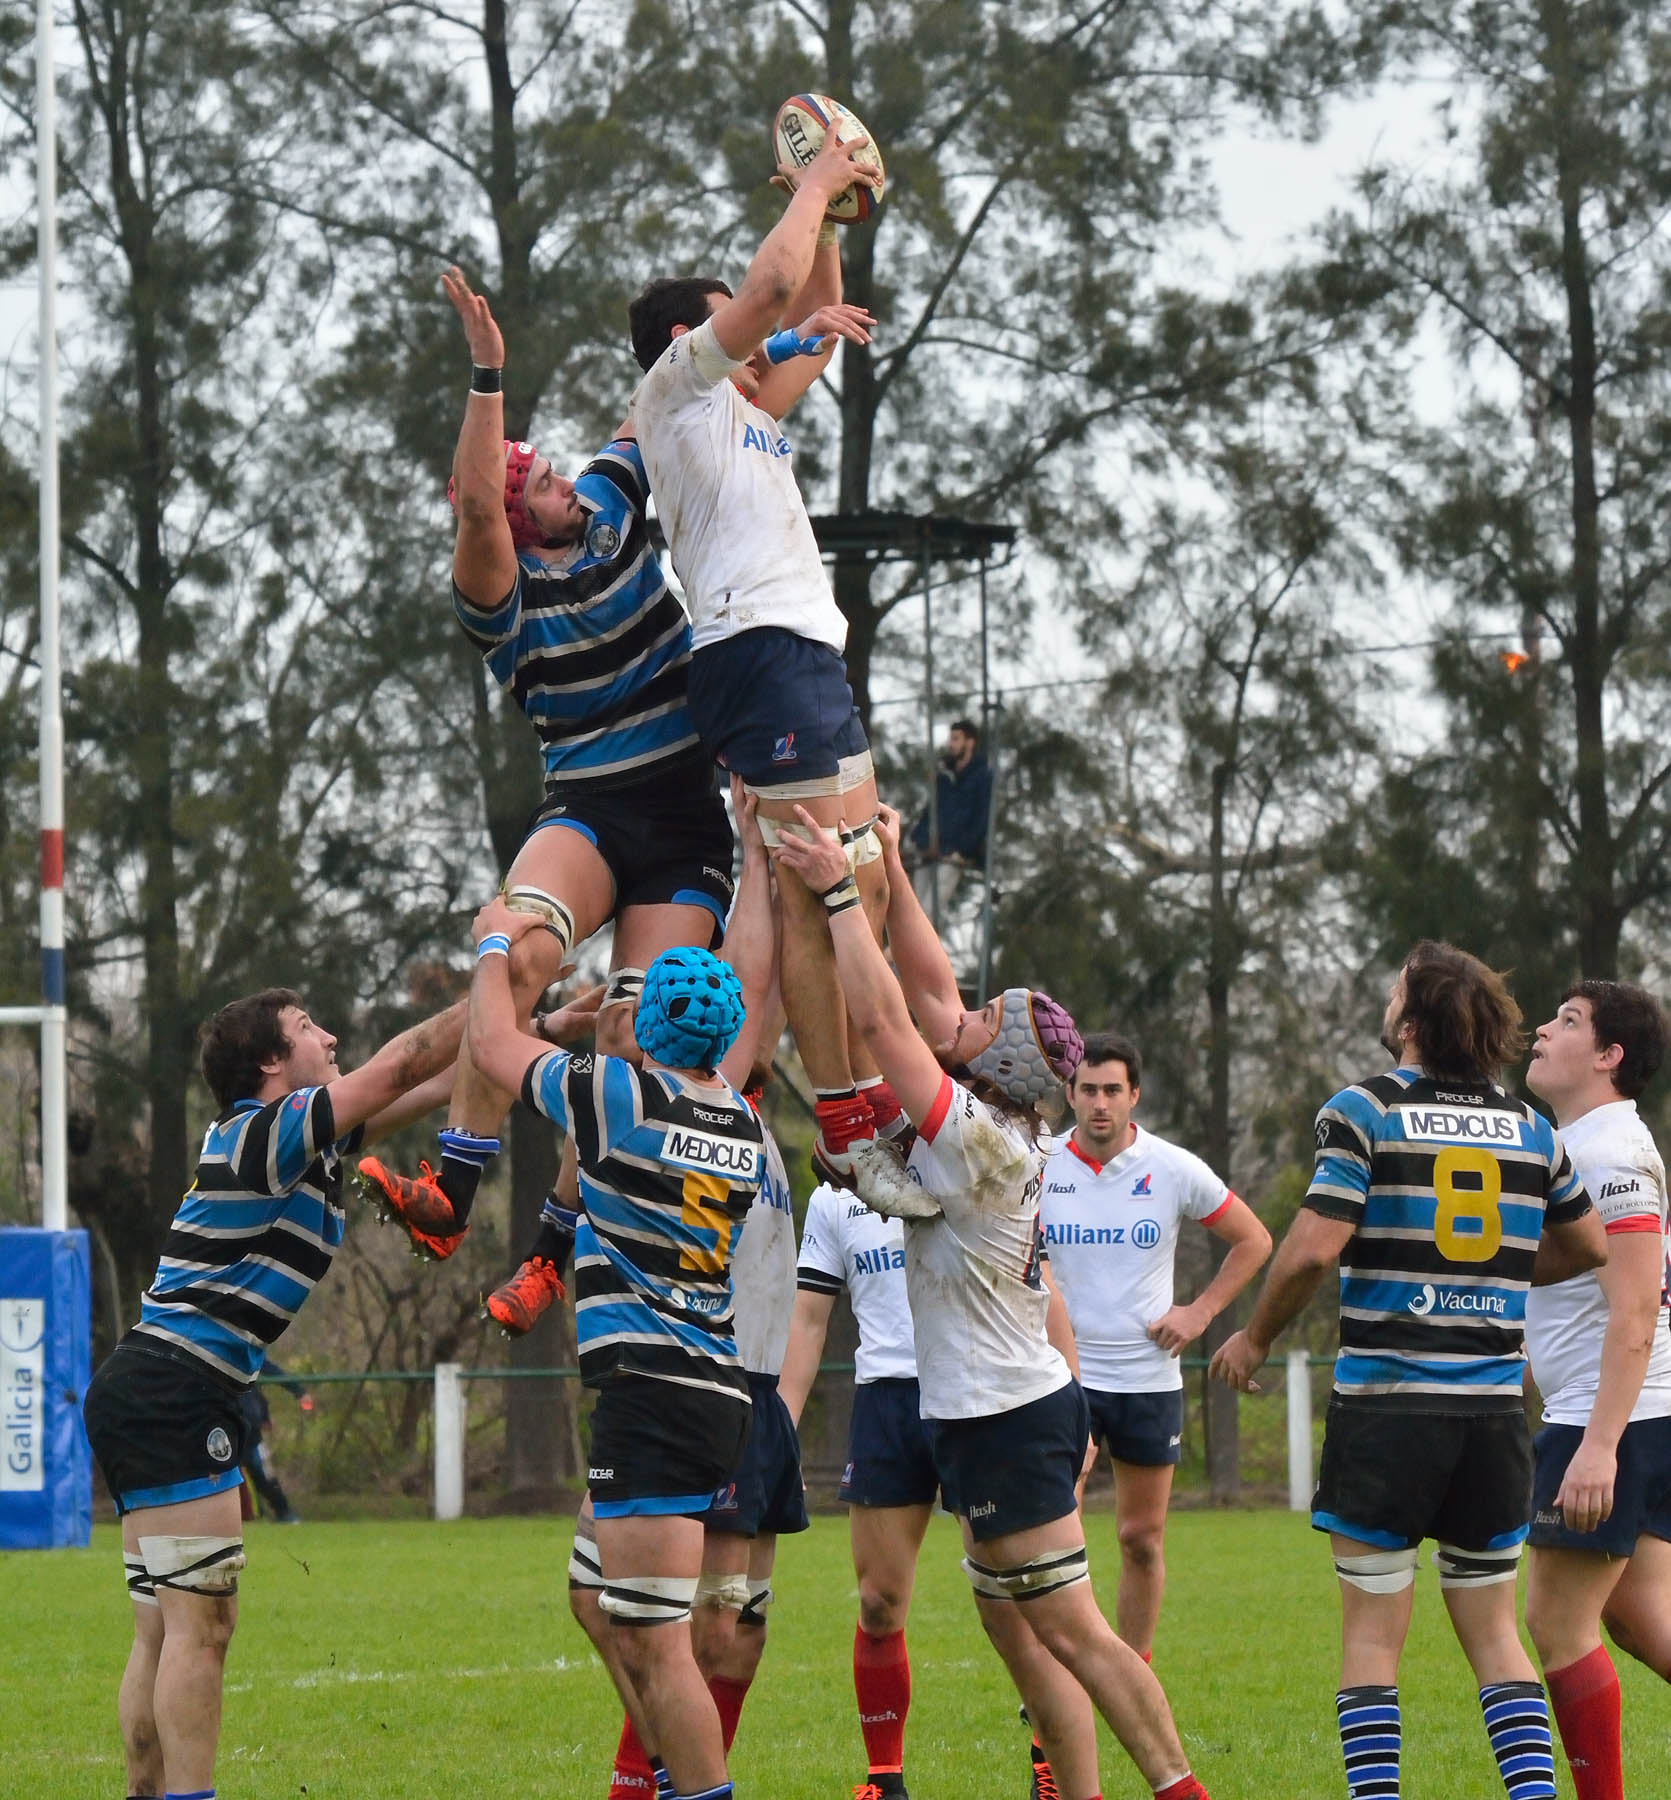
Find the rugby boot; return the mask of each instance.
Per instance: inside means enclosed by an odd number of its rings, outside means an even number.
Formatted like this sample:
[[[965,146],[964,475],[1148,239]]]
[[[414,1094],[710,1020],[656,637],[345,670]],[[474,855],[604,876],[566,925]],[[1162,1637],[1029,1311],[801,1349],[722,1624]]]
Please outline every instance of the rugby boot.
[[[921,1221],[938,1216],[943,1212],[939,1202],[912,1178],[897,1147],[891,1142],[869,1139],[854,1141],[849,1150],[854,1191],[869,1209],[884,1216]]]
[[[854,1800],[909,1800],[902,1775],[893,1773],[879,1773],[871,1772],[864,1783],[854,1786]]]
[[[852,1153],[859,1143],[873,1142],[876,1128],[871,1106],[863,1096],[851,1092],[843,1097],[819,1098],[814,1106],[818,1127],[811,1153],[812,1168],[816,1179],[838,1188],[852,1189],[854,1185]]]
[[[527,1333],[554,1302],[563,1298],[566,1290],[556,1265],[545,1257],[532,1256],[521,1264],[516,1272],[489,1295],[484,1309],[507,1337],[518,1337]]]
[[[860,1095],[870,1108],[877,1138],[893,1144],[903,1157],[908,1157],[917,1135],[915,1126],[903,1110],[890,1084],[884,1080],[859,1088]]]
[[[1031,1748],[1031,1800],[1060,1800],[1059,1789],[1048,1761],[1040,1747],[1035,1743]]]
[[[456,1229],[452,1203],[440,1187],[437,1176],[427,1161],[420,1162],[418,1178],[407,1178],[386,1168],[377,1157],[364,1157],[357,1165],[361,1186],[377,1206],[381,1221],[396,1220],[406,1231],[415,1251],[427,1260],[444,1260],[454,1254],[465,1233]]]

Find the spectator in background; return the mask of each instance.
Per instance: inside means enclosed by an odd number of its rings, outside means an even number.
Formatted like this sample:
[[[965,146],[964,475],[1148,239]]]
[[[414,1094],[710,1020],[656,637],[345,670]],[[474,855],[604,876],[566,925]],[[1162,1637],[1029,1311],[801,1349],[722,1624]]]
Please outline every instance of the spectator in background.
[[[259,1380],[244,1389],[239,1399],[245,1431],[241,1464],[247,1483],[240,1492],[245,1498],[244,1519],[254,1518],[256,1509],[247,1497],[252,1486],[258,1494],[261,1502],[276,1523],[291,1524],[300,1522],[281,1484],[262,1441],[266,1427],[271,1423],[271,1412],[263,1386]],[[314,1402],[303,1378],[293,1377],[270,1355],[264,1362],[261,1373],[293,1393],[302,1412],[311,1414]]]
[[[960,719],[951,723],[936,775],[936,807],[924,811],[911,832],[919,856],[912,883],[920,904],[931,919],[943,920],[949,912],[966,868],[984,866],[991,799],[991,769],[979,747],[979,729],[970,719]]]

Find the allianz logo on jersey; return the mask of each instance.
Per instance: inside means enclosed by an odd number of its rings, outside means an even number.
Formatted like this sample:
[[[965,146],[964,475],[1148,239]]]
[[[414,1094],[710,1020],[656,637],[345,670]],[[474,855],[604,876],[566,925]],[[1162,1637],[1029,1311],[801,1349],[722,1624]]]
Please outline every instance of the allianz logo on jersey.
[[[887,1246],[880,1246],[869,1250],[853,1252],[853,1264],[855,1273],[875,1274],[905,1268],[905,1254],[903,1248],[891,1248]]]
[[[1473,1290],[1440,1290],[1430,1283],[1424,1283],[1420,1291],[1407,1302],[1409,1312],[1422,1318],[1433,1313],[1472,1314],[1500,1317],[1506,1314],[1506,1299],[1503,1295]]]
[[[759,1145],[678,1126],[668,1126],[664,1149],[665,1159],[676,1166],[693,1168],[707,1172],[751,1178],[758,1175],[763,1154]]]
[[[767,433],[750,424],[745,424],[742,445],[744,449],[754,449],[774,458],[791,456],[791,446],[785,437],[779,436],[774,442]]]
[[[1161,1242],[1162,1234],[1159,1223],[1144,1217],[1129,1227],[1119,1226],[1089,1227],[1073,1222],[1045,1225],[1043,1235],[1047,1245],[1063,1245],[1122,1244],[1128,1241],[1142,1249],[1154,1248]]]
[[[1397,1109],[1406,1139],[1415,1142],[1476,1142],[1514,1146],[1520,1142],[1520,1121],[1512,1115],[1498,1111],[1468,1111],[1439,1107],[1405,1106]]]

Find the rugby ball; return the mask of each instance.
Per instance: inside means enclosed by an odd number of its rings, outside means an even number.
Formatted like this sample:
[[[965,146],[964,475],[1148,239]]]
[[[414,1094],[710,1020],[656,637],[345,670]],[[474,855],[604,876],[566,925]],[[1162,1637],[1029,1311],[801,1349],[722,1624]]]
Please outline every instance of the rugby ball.
[[[833,123],[839,141],[870,133],[849,108],[827,95],[804,93],[792,96],[781,105],[775,117],[772,134],[774,151],[779,168],[802,169],[815,157]],[[882,199],[882,186],[870,189],[856,183],[832,198],[824,217],[834,223],[855,223],[870,217]],[[856,154],[856,160],[883,173],[883,160],[874,140]]]

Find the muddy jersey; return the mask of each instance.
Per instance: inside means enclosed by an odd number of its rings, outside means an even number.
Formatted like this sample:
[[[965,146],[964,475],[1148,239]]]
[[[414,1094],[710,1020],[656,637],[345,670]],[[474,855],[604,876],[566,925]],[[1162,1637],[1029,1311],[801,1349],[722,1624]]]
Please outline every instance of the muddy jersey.
[[[924,1419],[982,1418],[1017,1409],[1066,1385],[1072,1374],[1045,1334],[1049,1299],[1040,1268],[1039,1194],[1042,1159],[1026,1129],[985,1104],[947,1076],[919,1131],[908,1162],[910,1175],[941,1203],[941,1216],[906,1224],[906,1271]]]
[[[1659,1244],[1661,1268],[1666,1269],[1668,1201],[1664,1166],[1652,1136],[1632,1100],[1624,1099],[1592,1109],[1561,1129],[1561,1137],[1610,1237],[1634,1233],[1653,1234]],[[1600,1381],[1602,1346],[1610,1311],[1597,1271],[1590,1270],[1565,1281],[1531,1290],[1527,1300],[1526,1337],[1534,1377],[1544,1400],[1544,1419],[1549,1422],[1583,1427],[1588,1424]],[[1649,1365],[1630,1420],[1671,1416],[1671,1319],[1664,1278]]]
[[[860,1342],[855,1356],[855,1382],[862,1384],[889,1378],[914,1379],[918,1373],[906,1279],[905,1228],[902,1221],[877,1214],[851,1194],[826,1184],[818,1186],[809,1200],[803,1231],[797,1275],[798,1287],[833,1296],[846,1290],[857,1322]]]
[[[1204,1162],[1187,1151],[1136,1126],[1134,1142],[1104,1165],[1087,1157],[1072,1140],[1046,1162],[1040,1206],[1045,1252],[1069,1314],[1078,1350],[1081,1382],[1090,1390],[1114,1392],[1160,1392],[1182,1387],[1180,1359],[1148,1340],[1146,1328],[1174,1305],[1174,1261],[1183,1220],[1212,1224],[1229,1206],[1235,1196]]]
[[[796,1242],[791,1189],[781,1153],[769,1129],[763,1129],[765,1167],[760,1189],[745,1219],[732,1258],[736,1345],[743,1368],[750,1373],[779,1375],[787,1346],[796,1289]]]

